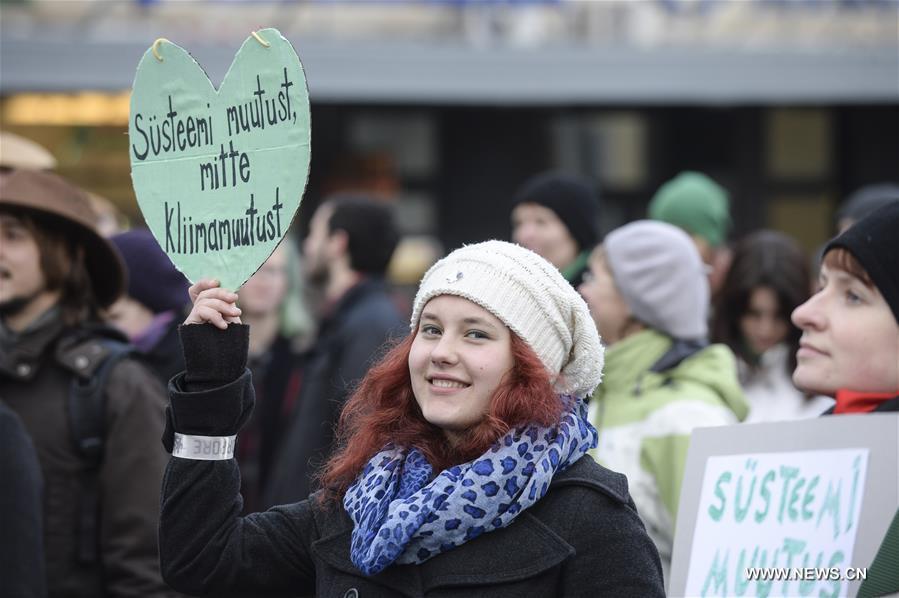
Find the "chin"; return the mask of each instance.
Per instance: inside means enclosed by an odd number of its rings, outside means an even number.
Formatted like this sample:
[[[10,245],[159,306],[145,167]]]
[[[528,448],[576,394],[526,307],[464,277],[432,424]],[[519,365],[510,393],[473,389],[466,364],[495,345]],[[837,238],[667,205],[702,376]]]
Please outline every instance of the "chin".
[[[451,418],[445,414],[438,411],[432,410],[422,409],[422,417],[430,424],[436,426],[442,429],[446,428],[451,422]]]
[[[428,413],[426,411],[423,415],[426,421],[430,424],[439,428],[444,432],[457,433],[468,428],[468,426],[460,422],[459,418],[450,414],[438,412],[436,413],[432,412]]]
[[[804,372],[802,364],[796,368],[793,374],[792,380],[795,386],[802,391],[814,395],[823,395],[831,397],[835,396],[837,389],[828,387],[820,383],[821,377],[811,372]]]

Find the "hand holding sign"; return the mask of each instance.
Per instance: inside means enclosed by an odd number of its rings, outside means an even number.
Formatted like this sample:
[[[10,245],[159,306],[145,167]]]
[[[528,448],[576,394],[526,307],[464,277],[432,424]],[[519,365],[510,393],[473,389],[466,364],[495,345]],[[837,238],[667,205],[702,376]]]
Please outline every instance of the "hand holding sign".
[[[221,329],[226,329],[229,323],[241,323],[240,317],[241,311],[236,305],[238,294],[219,288],[218,281],[202,279],[189,288],[189,295],[193,304],[192,310],[184,322],[184,325],[210,323]]]
[[[265,29],[248,38],[239,50],[218,92],[192,57],[176,45],[159,40],[144,55],[138,67],[132,94],[129,133],[132,178],[138,202],[150,230],[177,268],[192,282],[214,276],[224,288],[237,289],[261,266],[286,233],[300,203],[309,172],[310,154],[310,121],[308,93],[302,66],[290,43],[276,29]]]

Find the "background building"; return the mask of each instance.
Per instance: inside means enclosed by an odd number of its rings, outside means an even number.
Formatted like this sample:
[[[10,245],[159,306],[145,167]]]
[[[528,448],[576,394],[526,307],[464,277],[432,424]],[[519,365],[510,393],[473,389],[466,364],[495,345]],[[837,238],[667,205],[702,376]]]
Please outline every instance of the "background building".
[[[841,199],[861,184],[899,179],[899,2],[892,0],[644,0],[635,2],[440,0],[362,2],[340,1],[32,1],[0,3],[0,116],[3,128],[36,139],[58,156],[61,171],[139,218],[130,185],[127,145],[128,94],[139,58],[157,37],[166,37],[191,52],[217,86],[250,27],[277,27],[295,46],[306,68],[313,108],[312,172],[305,202],[314,203],[330,190],[365,187],[397,203],[406,233],[437,237],[447,248],[490,237],[508,238],[509,197],[519,183],[536,171],[554,167],[592,177],[602,189],[602,228],[606,230],[644,214],[647,201],[660,184],[683,169],[704,170],[732,190],[737,234],[764,225],[784,230],[812,249],[832,233],[832,214]]]

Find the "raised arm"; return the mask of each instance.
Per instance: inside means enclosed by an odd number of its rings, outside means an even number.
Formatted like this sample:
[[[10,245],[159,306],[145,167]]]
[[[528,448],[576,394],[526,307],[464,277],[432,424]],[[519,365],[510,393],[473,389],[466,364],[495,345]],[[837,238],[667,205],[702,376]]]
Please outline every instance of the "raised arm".
[[[187,369],[169,383],[170,404],[163,443],[172,454],[163,482],[159,537],[161,566],[164,579],[176,589],[190,594],[276,592],[296,595],[314,591],[314,569],[309,548],[316,535],[311,506],[306,501],[241,518],[240,471],[233,456],[233,439],[252,413],[254,398],[250,375],[246,367],[249,327],[240,323],[235,294],[217,288],[217,283],[203,280],[190,288],[194,307],[180,331]]]

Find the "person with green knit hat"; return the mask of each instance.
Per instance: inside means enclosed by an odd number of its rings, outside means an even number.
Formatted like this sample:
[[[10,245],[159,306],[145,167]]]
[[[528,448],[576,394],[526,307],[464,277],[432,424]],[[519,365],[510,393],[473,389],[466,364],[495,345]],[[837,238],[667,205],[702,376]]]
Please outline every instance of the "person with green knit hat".
[[[726,189],[704,174],[686,170],[661,186],[652,199],[649,205],[649,215],[651,219],[667,222],[685,230],[691,236],[700,238],[711,247],[718,247],[725,243],[731,224],[729,195]]]
[[[702,258],[709,268],[709,279],[712,295],[716,296],[722,284],[730,263],[730,252],[726,245],[727,237],[732,225],[729,194],[726,189],[703,173],[685,170],[661,186],[649,203],[648,214],[650,219],[669,223],[682,229],[690,235]]]

